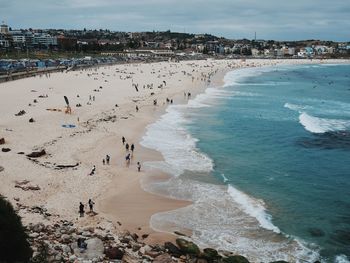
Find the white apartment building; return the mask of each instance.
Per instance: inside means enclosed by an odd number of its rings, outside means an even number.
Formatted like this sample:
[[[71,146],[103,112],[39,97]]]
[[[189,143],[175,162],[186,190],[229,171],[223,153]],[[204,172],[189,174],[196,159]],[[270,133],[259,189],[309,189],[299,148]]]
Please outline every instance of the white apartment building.
[[[43,45],[47,46],[52,45],[57,45],[57,38],[50,35],[46,33],[34,33],[32,43],[34,45]]]

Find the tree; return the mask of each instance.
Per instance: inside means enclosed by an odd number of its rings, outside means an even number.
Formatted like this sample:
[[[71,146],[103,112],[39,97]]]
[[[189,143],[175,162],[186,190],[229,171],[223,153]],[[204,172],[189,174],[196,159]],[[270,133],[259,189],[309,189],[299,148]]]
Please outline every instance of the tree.
[[[28,237],[23,226],[21,222],[21,218],[17,215],[13,208],[11,204],[2,197],[0,197],[0,262],[29,262],[32,255],[32,250],[27,240]]]

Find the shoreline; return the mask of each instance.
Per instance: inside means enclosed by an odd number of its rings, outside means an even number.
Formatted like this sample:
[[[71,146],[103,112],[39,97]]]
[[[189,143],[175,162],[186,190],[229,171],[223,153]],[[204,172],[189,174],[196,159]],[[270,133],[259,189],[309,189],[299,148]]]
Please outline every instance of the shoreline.
[[[108,66],[67,73],[53,73],[50,78],[28,78],[0,84],[0,98],[4,98],[0,106],[0,111],[6,113],[0,123],[0,138],[4,137],[6,142],[2,147],[11,148],[9,153],[0,153],[5,170],[1,172],[4,182],[0,188],[0,193],[8,198],[19,210],[25,224],[41,222],[50,224],[62,219],[72,220],[77,225],[82,227],[97,226],[101,224],[110,224],[111,231],[121,232],[128,231],[144,235],[143,242],[154,244],[175,239],[176,235],[154,231],[151,227],[149,220],[154,213],[189,206],[191,202],[172,199],[143,191],[140,180],[147,177],[147,172],[137,173],[136,162],[163,161],[162,153],[141,146],[140,142],[146,131],[147,125],[155,122],[165,113],[167,106],[165,98],[173,98],[176,105],[186,103],[182,92],[191,92],[193,97],[204,92],[208,86],[201,73],[208,74],[214,69],[219,69],[210,86],[223,82],[224,74],[237,68],[280,64],[284,61],[265,60],[249,61],[231,60],[219,61],[210,60],[205,61],[163,62],[148,64],[127,64]],[[86,202],[91,197],[95,202],[98,215],[79,218],[77,212],[79,201]],[[66,115],[62,112],[46,111],[47,108],[63,109],[63,95],[67,95],[74,104],[81,103],[83,108],[74,107],[72,115]],[[121,136],[126,136],[127,142],[135,144],[135,153],[129,168],[125,167],[124,157],[126,152],[121,142]],[[17,153],[21,152],[28,153],[43,148],[47,151],[46,156],[33,160]],[[32,213],[25,207],[44,206],[50,213],[51,217],[43,217]],[[16,187],[17,182],[29,181],[27,185],[40,187],[38,191],[26,190]],[[111,155],[111,165],[102,165],[102,159],[107,154]],[[56,165],[68,165],[78,163],[77,167],[58,170]],[[330,61],[300,61],[299,64],[329,63]],[[98,167],[95,176],[87,176],[94,164]],[[25,116],[13,116],[19,109],[25,109]],[[60,124],[74,124],[76,128],[70,129],[62,128]],[[86,104],[90,95],[96,96],[96,101]],[[166,174],[159,172],[160,180],[168,178]],[[38,95],[49,93],[49,98],[38,98]],[[156,84],[152,89],[140,87],[151,84]],[[134,83],[140,84],[138,93],[133,87]],[[158,106],[151,105],[154,99],[158,99]],[[165,79],[168,85],[158,89]],[[35,123],[27,123],[30,117],[34,117]],[[190,229],[184,229],[185,235],[191,235]],[[135,113],[135,105],[139,105],[140,111]],[[296,61],[285,61],[286,66],[290,63]],[[34,98],[39,103],[32,103]],[[103,87],[97,91],[98,86]]]
[[[108,192],[104,194],[99,202],[100,209],[104,212],[104,216],[113,222],[121,222],[121,229],[136,232],[139,236],[148,235],[143,241],[151,245],[168,241],[174,242],[177,237],[175,233],[168,233],[155,231],[149,224],[151,216],[155,213],[178,209],[191,204],[189,201],[179,200],[146,191],[141,185],[141,181],[157,177],[160,181],[169,179],[170,175],[166,174],[165,172],[153,170],[143,170],[140,177],[136,171],[132,174],[137,177],[127,183],[130,188],[118,191],[118,195],[112,192],[119,186],[119,179],[113,180],[112,184]],[[136,147],[138,148],[138,156],[141,155],[142,162],[155,161],[164,161],[163,155],[159,152],[140,145],[140,143],[147,129],[147,126],[155,122],[165,113],[167,108],[171,104],[165,104],[158,107],[154,113],[149,110],[145,115],[153,115],[147,120],[147,124],[143,123],[138,127],[133,127],[132,129],[139,130],[139,134],[131,136],[137,141]],[[209,87],[216,84],[222,84],[224,75],[229,71],[227,69],[223,72],[219,72],[215,75],[214,80],[210,85],[198,83],[188,88],[193,97],[204,92]],[[188,99],[184,99],[182,92],[174,95],[175,105],[182,105],[188,103]],[[183,233],[189,237],[192,231],[186,229],[178,229],[178,233]],[[139,212],[143,215],[135,219],[136,215],[129,211],[131,207]],[[144,208],[151,203],[156,203],[156,207]],[[122,211],[120,216],[117,215]],[[136,196],[136,200],[132,199]],[[135,202],[137,200],[142,202]]]

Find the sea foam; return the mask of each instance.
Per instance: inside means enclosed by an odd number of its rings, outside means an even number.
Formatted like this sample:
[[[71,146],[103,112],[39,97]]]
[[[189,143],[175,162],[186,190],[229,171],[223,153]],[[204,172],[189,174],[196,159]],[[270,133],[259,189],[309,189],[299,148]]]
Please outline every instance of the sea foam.
[[[350,122],[347,120],[335,119],[331,119],[315,117],[306,113],[307,112],[302,112],[299,117],[299,121],[304,127],[304,128],[310,132],[315,133],[322,133],[334,131],[342,131],[346,130],[350,128]]]
[[[306,112],[309,111],[318,111],[310,106],[304,105],[300,105],[289,103],[285,103],[284,107],[295,111],[299,112],[299,123],[308,131],[312,133],[322,133],[336,131],[342,131],[350,129],[350,120],[324,118],[316,117]],[[324,108],[322,111],[329,114],[332,113],[340,113],[336,110]]]
[[[274,225],[273,224],[271,220],[273,218],[266,211],[266,209],[262,200],[253,199],[246,194],[240,191],[231,185],[229,185],[228,190],[228,192],[235,202],[239,204],[242,208],[244,212],[245,212],[249,215],[256,218],[259,222],[260,226],[266,229],[271,230],[277,233],[280,233],[280,229]]]
[[[263,201],[255,199],[237,189],[232,185],[214,185],[183,177],[185,171],[197,173],[208,173],[214,169],[214,161],[196,147],[198,140],[187,131],[186,126],[190,121],[185,114],[189,109],[203,108],[215,105],[216,101],[229,98],[233,96],[259,96],[256,94],[228,89],[207,88],[205,92],[192,99],[185,105],[173,105],[168,107],[165,114],[157,121],[147,127],[147,131],[141,142],[143,146],[160,151],[165,161],[145,163],[145,167],[161,169],[173,176],[168,181],[144,183],[142,185],[145,190],[155,193],[166,195],[173,198],[192,201],[192,205],[172,211],[157,213],[152,216],[150,224],[153,229],[166,232],[184,228],[193,230],[192,239],[200,245],[214,247],[220,249],[229,250],[255,259],[264,260],[281,259],[299,261],[298,259],[313,261],[318,257],[318,253],[307,248],[299,242],[288,238],[281,234],[279,228],[274,225],[264,205]],[[255,69],[237,70],[230,72],[225,76],[225,87],[233,86],[246,77],[253,76],[272,69]],[[225,183],[229,183],[227,179],[223,176]]]

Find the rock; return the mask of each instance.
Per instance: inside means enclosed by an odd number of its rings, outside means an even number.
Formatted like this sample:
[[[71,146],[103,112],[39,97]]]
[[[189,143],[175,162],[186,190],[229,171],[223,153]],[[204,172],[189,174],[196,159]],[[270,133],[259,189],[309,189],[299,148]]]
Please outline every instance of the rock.
[[[90,237],[91,235],[91,233],[87,231],[84,231],[82,234],[82,236],[86,237]]]
[[[139,237],[136,233],[132,233],[134,234],[131,234],[131,238],[132,237],[134,241],[137,241]]]
[[[217,259],[221,257],[219,256],[217,251],[215,249],[209,248],[205,248],[203,251],[202,256],[206,259],[210,261],[216,260]]]
[[[154,258],[160,255],[160,252],[152,250],[148,250],[150,251],[145,251],[145,255],[147,255],[153,258]]]
[[[63,243],[68,244],[72,242],[70,241],[72,241],[70,236],[66,234],[61,235],[61,238],[60,238]]]
[[[104,240],[107,240],[105,241],[110,240],[115,240],[115,239],[111,234],[107,234],[104,236]],[[125,241],[124,243],[126,243]]]
[[[197,263],[208,263],[208,262],[208,260],[203,258],[199,258],[196,262]],[[213,262],[211,261],[209,261],[209,262]]]
[[[244,256],[238,255],[233,255],[235,256],[230,256],[226,258],[223,258],[223,262],[226,263],[249,263],[249,262]]]
[[[35,122],[36,121],[32,118],[30,118],[29,121],[31,123]]]
[[[4,167],[0,166],[0,172],[4,171]]]
[[[85,241],[87,244],[87,249],[81,251],[77,246],[77,242],[74,242],[72,245],[72,249],[74,250],[74,254],[79,258],[86,260],[91,260],[95,258],[103,257],[104,247],[103,243],[100,239],[96,238],[92,238]]]
[[[144,234],[140,237],[142,237],[142,239],[146,239],[149,235],[150,234]]]
[[[83,230],[84,232],[87,231],[91,233],[94,233],[94,229],[95,231],[94,227],[84,227]]]
[[[122,257],[122,262],[125,263],[139,263],[140,261],[139,259],[133,256],[128,254],[124,254],[123,259]]]
[[[129,244],[130,241],[131,240],[125,237],[122,237],[120,240],[121,243]]]
[[[105,250],[104,252],[107,258],[108,257],[110,259],[116,259],[120,260],[122,259],[124,255],[124,251],[122,249],[115,247],[111,247],[106,249]]]
[[[61,247],[63,252],[66,253],[70,253],[71,251],[70,247],[67,245],[62,245]]]
[[[274,261],[269,263],[289,263],[287,261],[280,260],[278,261]],[[314,263],[316,263],[315,261]]]
[[[135,244],[132,244],[132,251],[136,252],[137,251],[141,248],[141,245],[137,243],[133,243]]]
[[[75,255],[71,255],[69,258],[70,263],[71,262],[75,262],[77,258]]]
[[[200,250],[198,246],[194,243],[181,238],[176,239],[176,241],[177,244],[180,249],[180,251],[184,254],[189,254],[198,255],[200,252]]]
[[[35,233],[30,233],[29,236],[30,237],[34,239],[38,237],[39,237],[39,233],[37,233],[33,232]]]
[[[39,223],[37,224],[36,224],[31,227],[32,231],[39,233],[43,231],[45,229],[45,225],[43,223]]]
[[[158,256],[155,259],[154,257],[153,263],[170,263],[174,262],[169,254],[165,253],[166,254],[162,254]]]
[[[5,144],[5,139],[4,138],[0,138],[0,145]]]
[[[42,156],[46,154],[46,153],[44,149],[43,150],[36,152],[35,151],[31,153],[26,155],[28,157],[33,158],[37,158]]]
[[[2,152],[8,152],[12,150],[9,148],[2,148]]]
[[[166,242],[164,243],[164,247],[168,252],[168,253],[176,257],[179,257],[181,255],[181,251],[180,250],[177,246],[170,242]]]
[[[153,249],[148,245],[143,246],[145,247],[141,247],[139,251],[143,254],[144,254],[148,251],[151,251]]]

